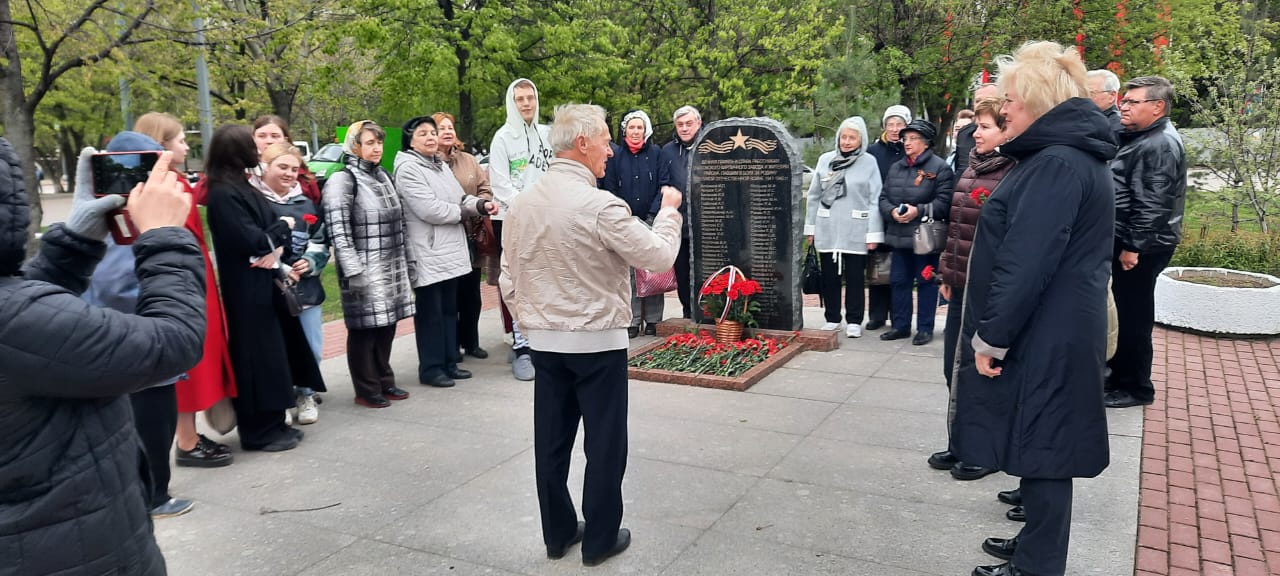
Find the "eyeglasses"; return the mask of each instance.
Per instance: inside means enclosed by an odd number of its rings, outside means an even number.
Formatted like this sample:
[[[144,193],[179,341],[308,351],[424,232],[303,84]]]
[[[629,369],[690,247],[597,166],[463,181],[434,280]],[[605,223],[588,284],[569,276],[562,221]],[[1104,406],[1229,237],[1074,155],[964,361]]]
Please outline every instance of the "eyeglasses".
[[[905,136],[901,139],[905,142],[923,142],[924,140],[922,137],[910,135],[909,136]]]
[[[1118,102],[1118,107],[1129,107],[1133,106],[1137,104],[1150,102],[1163,101],[1160,99],[1143,99],[1139,100],[1127,99],[1123,99]]]

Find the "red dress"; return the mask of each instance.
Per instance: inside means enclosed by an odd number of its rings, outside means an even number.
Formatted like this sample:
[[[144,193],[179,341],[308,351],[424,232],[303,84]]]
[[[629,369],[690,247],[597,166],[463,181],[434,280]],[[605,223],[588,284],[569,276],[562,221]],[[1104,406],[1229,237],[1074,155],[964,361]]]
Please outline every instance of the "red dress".
[[[206,334],[202,359],[197,365],[187,372],[188,377],[176,384],[178,411],[185,413],[199,412],[207,409],[223,398],[236,396],[236,387],[227,344],[228,338],[223,309],[217,286],[212,262],[209,255],[197,203],[203,203],[204,198],[193,189],[187,181],[184,174],[179,173],[179,180],[187,191],[195,196],[185,227],[194,235],[200,247],[205,264],[206,282]],[[204,189],[203,180],[197,188]]]

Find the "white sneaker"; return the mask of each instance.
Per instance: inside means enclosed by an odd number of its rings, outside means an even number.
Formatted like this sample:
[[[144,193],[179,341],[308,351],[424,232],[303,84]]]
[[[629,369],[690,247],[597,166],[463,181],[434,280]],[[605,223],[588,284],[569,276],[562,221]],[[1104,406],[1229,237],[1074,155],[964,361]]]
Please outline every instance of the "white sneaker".
[[[304,395],[299,397],[297,403],[298,416],[297,421],[299,424],[304,425],[315,423],[318,419],[318,408],[313,396],[308,396]]]
[[[293,409],[286,409],[284,417],[284,422],[286,426],[291,426],[293,422],[293,418],[292,415]]]
[[[521,354],[515,358],[512,365],[513,375],[517,380],[526,381],[533,381],[535,377],[535,369],[533,365],[529,354]]]
[[[848,338],[860,338],[862,335],[862,326],[858,324],[853,324],[846,327],[846,334]]]
[[[827,322],[822,325],[820,329],[824,331],[835,331],[839,329],[840,325],[839,323]]]

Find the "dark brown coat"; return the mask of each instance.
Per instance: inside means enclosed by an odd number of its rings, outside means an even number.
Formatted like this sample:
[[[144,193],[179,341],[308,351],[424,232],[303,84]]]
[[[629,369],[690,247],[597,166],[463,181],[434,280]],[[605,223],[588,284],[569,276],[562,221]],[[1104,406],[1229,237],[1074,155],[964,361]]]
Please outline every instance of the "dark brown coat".
[[[1012,159],[1001,157],[1002,161],[985,163],[971,159],[970,164],[958,181],[952,196],[950,207],[947,244],[940,256],[939,267],[941,282],[952,287],[964,288],[969,257],[981,207],[971,196],[971,192],[979,186],[993,191],[998,183],[1013,165]],[[988,170],[980,174],[975,170],[980,167]],[[989,167],[993,163],[999,166]]]

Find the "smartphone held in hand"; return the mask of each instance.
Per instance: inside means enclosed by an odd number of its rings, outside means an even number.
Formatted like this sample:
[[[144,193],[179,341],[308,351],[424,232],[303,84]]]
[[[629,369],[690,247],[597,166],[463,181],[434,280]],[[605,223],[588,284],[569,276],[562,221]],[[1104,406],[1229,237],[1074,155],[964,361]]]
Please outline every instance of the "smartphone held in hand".
[[[146,182],[160,155],[160,151],[133,151],[129,152],[103,152],[94,154],[91,159],[93,193],[97,197],[112,195],[127,196],[138,185]],[[131,245],[140,233],[129,217],[127,209],[122,209],[108,214],[111,235],[117,245]]]

